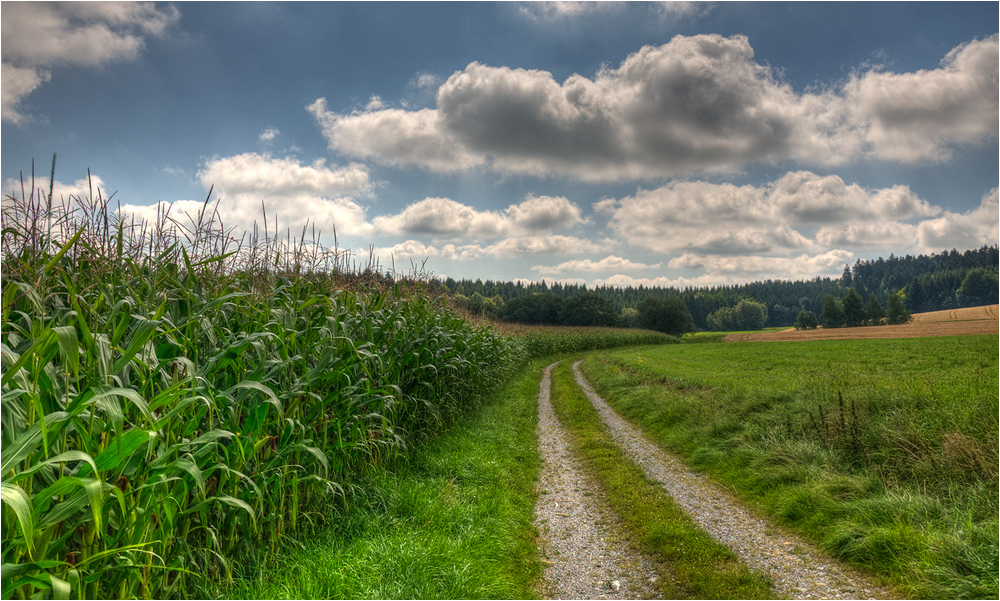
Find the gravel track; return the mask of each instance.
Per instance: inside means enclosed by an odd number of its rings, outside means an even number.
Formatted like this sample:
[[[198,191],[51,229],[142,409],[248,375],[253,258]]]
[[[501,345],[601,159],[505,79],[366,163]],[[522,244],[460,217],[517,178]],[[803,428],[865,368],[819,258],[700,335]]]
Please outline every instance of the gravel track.
[[[541,548],[546,566],[542,593],[548,599],[633,599],[654,597],[658,594],[654,586],[656,571],[652,563],[637,553],[615,532],[622,532],[613,514],[596,492],[598,488],[588,479],[571,453],[567,435],[556,419],[550,400],[551,373],[555,362],[544,371],[539,394],[539,448],[544,461],[538,486],[539,498],[536,507],[536,524],[542,534]]]
[[[832,599],[891,598],[891,594],[863,576],[838,564],[800,538],[781,532],[766,522],[753,516],[726,491],[703,476],[692,472],[679,460],[667,454],[646,439],[640,431],[617,415],[592,388],[579,371],[579,361],[572,366],[576,381],[597,409],[616,443],[644,470],[648,477],[660,483],[681,507],[713,538],[732,549],[749,568],[765,573],[772,579],[775,593],[795,599]]]

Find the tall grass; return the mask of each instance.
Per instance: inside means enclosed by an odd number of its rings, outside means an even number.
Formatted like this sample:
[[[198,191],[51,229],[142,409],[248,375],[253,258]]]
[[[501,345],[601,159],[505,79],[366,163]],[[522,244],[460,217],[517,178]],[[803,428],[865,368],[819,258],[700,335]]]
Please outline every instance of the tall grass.
[[[122,220],[98,190],[85,198],[54,199],[49,190],[27,187],[4,198],[2,252],[2,462],[3,548],[2,597],[175,597],[188,595],[192,577],[227,578],[229,556],[248,541],[274,549],[288,533],[314,530],[326,522],[329,504],[341,502],[359,474],[371,472],[421,438],[434,433],[507,378],[525,359],[524,346],[453,316],[422,294],[419,281],[398,281],[371,261],[363,268],[348,266],[351,256],[322,247],[305,234],[280,238],[267,227],[238,239],[220,223],[209,202],[191,218],[161,214],[154,224]]]

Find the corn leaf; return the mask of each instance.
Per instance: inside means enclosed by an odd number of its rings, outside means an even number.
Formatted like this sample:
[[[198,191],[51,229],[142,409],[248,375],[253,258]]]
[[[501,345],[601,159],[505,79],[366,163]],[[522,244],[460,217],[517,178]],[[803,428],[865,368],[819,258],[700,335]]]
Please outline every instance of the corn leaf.
[[[30,498],[26,492],[19,486],[3,482],[0,486],[0,499],[14,511],[26,542],[29,558],[33,555],[33,547],[34,531],[35,527]]]

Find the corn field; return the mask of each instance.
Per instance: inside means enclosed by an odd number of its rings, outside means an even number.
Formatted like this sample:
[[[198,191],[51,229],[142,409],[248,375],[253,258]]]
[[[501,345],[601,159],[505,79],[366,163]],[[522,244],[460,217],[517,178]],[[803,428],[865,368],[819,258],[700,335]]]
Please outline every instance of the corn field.
[[[248,542],[275,549],[286,535],[317,528],[334,517],[358,475],[376,469],[421,438],[430,435],[502,382],[526,359],[525,345],[449,314],[412,280],[401,282],[380,272],[370,258],[366,268],[348,267],[349,256],[301,237],[279,236],[267,226],[238,239],[215,218],[209,200],[197,216],[161,215],[154,224],[124,220],[97,191],[86,198],[53,199],[50,189],[25,188],[4,197],[2,252],[2,416],[2,598],[184,598],[195,578],[227,578],[229,557]]]

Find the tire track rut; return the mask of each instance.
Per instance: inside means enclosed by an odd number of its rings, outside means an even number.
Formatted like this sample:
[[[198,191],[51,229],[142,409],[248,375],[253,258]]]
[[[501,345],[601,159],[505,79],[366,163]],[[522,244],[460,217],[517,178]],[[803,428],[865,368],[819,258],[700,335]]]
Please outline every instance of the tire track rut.
[[[536,525],[542,534],[541,548],[546,566],[542,593],[546,598],[565,599],[630,599],[655,597],[658,593],[654,585],[657,572],[652,563],[637,553],[616,532],[614,514],[594,492],[599,489],[585,474],[572,454],[567,434],[558,423],[550,400],[551,372],[557,363],[553,363],[544,371],[539,394],[539,447],[543,462],[539,483],[539,496],[536,507]]]

